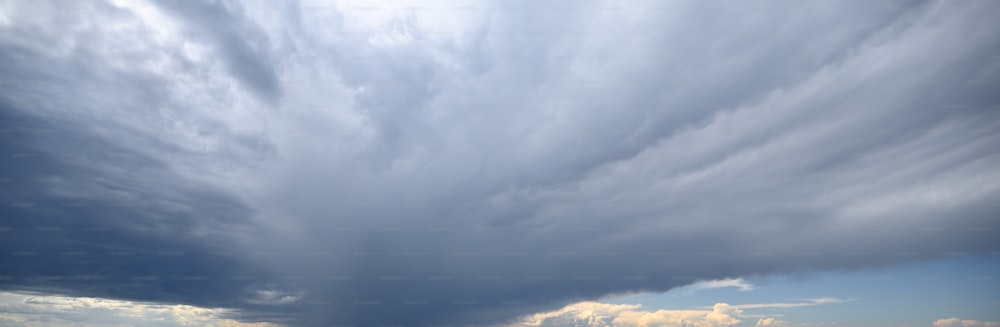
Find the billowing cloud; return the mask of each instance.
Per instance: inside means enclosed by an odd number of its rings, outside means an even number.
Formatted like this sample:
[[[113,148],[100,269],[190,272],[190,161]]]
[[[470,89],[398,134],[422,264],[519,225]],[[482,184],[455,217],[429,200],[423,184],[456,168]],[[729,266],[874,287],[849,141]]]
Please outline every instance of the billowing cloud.
[[[640,305],[629,305],[607,304],[595,302],[581,302],[553,312],[537,314],[526,319],[521,325],[540,326],[656,326],[715,327],[734,326],[742,322],[737,318],[742,314],[741,310],[724,303],[718,303],[710,310],[658,310],[654,312],[639,310]]]
[[[746,312],[744,310],[767,309],[787,309],[845,302],[836,298],[817,298],[797,302],[755,303],[734,305],[719,303],[705,309],[685,310],[671,310],[663,309],[652,311],[643,309],[641,304],[612,304],[588,301],[571,304],[558,310],[533,314],[522,318],[516,325],[539,326],[676,326],[692,327],[697,326],[735,326],[748,319],[757,318],[755,326],[784,326],[786,322],[757,314]]]
[[[614,5],[603,1],[480,2],[252,1],[0,1],[0,209],[1,289],[137,301],[155,301],[238,310],[248,320],[266,319],[294,325],[496,323],[616,293],[665,291],[701,280],[738,280],[739,276],[856,268],[996,250],[996,203],[1000,202],[1000,99],[995,91],[1000,69],[997,1],[876,1],[862,9],[842,1],[723,3],[677,0]]]
[[[785,323],[772,317],[767,317],[769,318],[762,318],[758,320],[755,324],[755,326],[760,327],[781,326],[787,325]]]
[[[936,327],[993,327],[1000,326],[1000,322],[992,321],[964,320],[952,317],[954,318],[939,319],[933,322],[933,326]]]

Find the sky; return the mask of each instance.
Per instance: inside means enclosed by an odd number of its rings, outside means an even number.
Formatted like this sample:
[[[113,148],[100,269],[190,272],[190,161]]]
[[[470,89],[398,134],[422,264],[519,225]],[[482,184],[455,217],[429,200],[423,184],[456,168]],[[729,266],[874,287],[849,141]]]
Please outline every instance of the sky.
[[[0,0],[0,325],[433,326],[1000,326],[1000,95],[1000,2],[994,0],[756,1],[592,0],[434,1]]]

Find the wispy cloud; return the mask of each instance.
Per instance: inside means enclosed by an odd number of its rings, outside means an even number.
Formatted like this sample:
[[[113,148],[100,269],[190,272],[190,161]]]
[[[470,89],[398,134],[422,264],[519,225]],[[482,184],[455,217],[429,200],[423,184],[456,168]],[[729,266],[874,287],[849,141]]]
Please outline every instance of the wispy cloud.
[[[759,303],[734,305],[733,307],[741,309],[784,309],[819,305],[826,304],[833,304],[853,301],[856,299],[849,299],[845,300],[831,297],[826,297],[822,298],[817,298],[794,302]]]
[[[676,291],[683,292],[688,292],[688,293],[700,290],[726,288],[736,288],[740,291],[752,291],[757,287],[741,278],[729,278],[727,279],[723,279],[700,281],[694,283],[680,288]]]
[[[951,318],[939,319],[933,322],[933,327],[996,327],[1000,326],[1000,322],[993,321],[966,320],[953,317]]]

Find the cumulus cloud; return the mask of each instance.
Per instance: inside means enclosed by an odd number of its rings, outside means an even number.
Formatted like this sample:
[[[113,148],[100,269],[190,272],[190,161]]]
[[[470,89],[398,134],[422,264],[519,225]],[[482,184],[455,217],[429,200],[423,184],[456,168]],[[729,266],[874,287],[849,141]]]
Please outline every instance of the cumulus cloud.
[[[602,1],[478,2],[250,1],[0,1],[0,168],[0,215],[4,218],[0,288],[82,296],[232,308],[253,319],[264,317],[298,325],[429,323],[494,323],[616,293],[664,291],[704,279],[703,287],[752,288],[737,276],[853,268],[996,250],[996,204],[1000,195],[1000,118],[995,84],[1000,74],[997,1],[878,1],[862,9],[842,1],[723,3],[684,0],[615,5]],[[726,306],[722,316],[748,307]]]
[[[762,318],[758,320],[755,324],[755,326],[759,327],[778,326],[782,326],[786,324],[784,322],[771,317],[767,317],[769,318]]]
[[[952,317],[954,318],[939,319],[933,322],[933,327],[993,327],[1000,326],[1000,322],[992,321],[965,320]]]
[[[746,318],[758,318],[754,326],[784,326],[786,322],[773,318],[744,312],[744,310],[767,309],[786,309],[844,302],[835,298],[818,298],[799,302],[759,303],[732,305],[725,303],[718,303],[705,309],[695,310],[669,310],[663,309],[654,311],[644,310],[640,304],[611,304],[587,301],[569,305],[558,310],[534,314],[524,317],[518,325],[541,326],[730,326],[738,325]]]

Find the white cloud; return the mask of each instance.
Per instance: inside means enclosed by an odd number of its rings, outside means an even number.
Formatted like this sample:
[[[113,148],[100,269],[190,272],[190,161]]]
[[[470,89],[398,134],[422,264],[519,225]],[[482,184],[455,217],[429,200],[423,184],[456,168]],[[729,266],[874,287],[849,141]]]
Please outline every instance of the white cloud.
[[[692,310],[658,310],[654,311],[644,310],[640,304],[611,304],[587,301],[569,305],[559,310],[535,314],[522,319],[519,325],[538,326],[676,326],[696,327],[735,326],[747,318],[759,318],[754,326],[785,326],[787,322],[768,317],[743,312],[747,310],[760,309],[784,309],[846,302],[836,298],[816,298],[798,302],[787,302],[731,305],[726,303],[717,303],[709,308]]]
[[[261,290],[256,290],[253,297],[247,301],[251,303],[263,305],[286,305],[294,303],[302,299],[303,295],[302,293],[293,293],[272,289],[263,289]]]
[[[734,326],[742,322],[739,318],[743,311],[725,303],[716,303],[711,310],[658,310],[654,312],[641,310],[641,305],[621,304],[609,304],[594,302],[580,302],[556,311],[537,314],[526,318],[520,325],[537,326],[656,326],[669,327],[673,326],[698,327],[711,327]]]
[[[952,317],[953,318],[939,319],[933,322],[933,327],[1000,327],[1000,322],[994,321],[963,320],[958,318]]]
[[[692,291],[708,289],[714,289],[732,287],[738,288],[741,291],[750,291],[756,289],[754,285],[740,278],[727,278],[729,279],[724,279],[701,281],[696,282],[681,289],[684,289]]]
[[[767,317],[769,318],[762,318],[757,321],[755,325],[757,327],[763,327],[782,326],[786,325],[785,322],[776,319],[772,317]]]
[[[112,326],[138,325],[149,326],[189,326],[266,327],[278,325],[259,322],[243,322],[227,318],[235,313],[234,310],[198,307],[187,305],[178,305],[158,304],[85,297],[71,297],[52,295],[40,295],[0,292],[0,325],[14,324],[20,326]]]
[[[836,298],[825,297],[823,298],[816,298],[798,302],[786,302],[770,303],[748,304],[736,305],[735,307],[742,309],[755,309],[770,308],[783,309],[818,305],[825,304],[832,304],[852,301],[850,300],[844,300]]]

